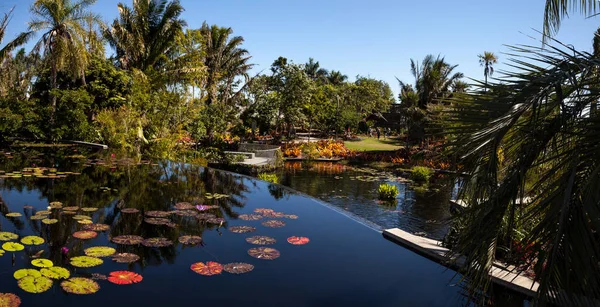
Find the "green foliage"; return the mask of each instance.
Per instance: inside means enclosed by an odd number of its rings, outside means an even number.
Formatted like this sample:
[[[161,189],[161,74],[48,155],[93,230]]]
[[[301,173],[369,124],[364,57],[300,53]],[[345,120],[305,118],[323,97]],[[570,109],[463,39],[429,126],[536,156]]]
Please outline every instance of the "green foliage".
[[[141,143],[143,139],[139,137],[142,127],[145,122],[138,112],[132,108],[124,106],[116,109],[107,109],[100,111],[96,117],[99,140],[104,143],[117,150],[136,155],[140,154]]]
[[[414,166],[411,170],[411,174],[410,178],[414,181],[420,183],[424,183],[428,182],[430,178],[433,174],[433,170],[427,167],[418,166]]]
[[[269,182],[277,184],[279,183],[279,177],[275,174],[262,173],[258,174],[258,179]]]
[[[399,193],[397,186],[388,184],[381,184],[378,188],[378,198],[381,200],[392,200],[396,198]]]

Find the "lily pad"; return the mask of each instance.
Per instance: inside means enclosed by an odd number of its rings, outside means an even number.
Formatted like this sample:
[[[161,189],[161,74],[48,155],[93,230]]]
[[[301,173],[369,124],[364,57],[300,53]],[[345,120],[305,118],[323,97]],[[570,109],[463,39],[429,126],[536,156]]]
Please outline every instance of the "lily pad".
[[[94,212],[98,210],[98,208],[94,207],[82,207],[81,210],[85,212]]]
[[[136,245],[141,244],[144,240],[144,238],[140,236],[134,235],[122,235],[120,236],[114,237],[110,240],[116,244],[129,245]]]
[[[96,231],[106,231],[110,229],[110,226],[105,224],[90,224],[83,226],[84,231],[85,230]]]
[[[262,215],[269,218],[281,218],[285,217],[286,214],[281,212],[266,212]]]
[[[83,220],[85,219],[89,220],[93,219],[89,216],[83,215],[75,215],[74,214],[73,219],[78,220]]]
[[[15,212],[10,212],[12,213],[8,213],[4,216],[9,217],[21,217],[22,215],[21,213]]]
[[[94,224],[93,223],[93,221],[91,220],[85,219],[81,219],[76,221],[79,222],[77,223],[84,225]]]
[[[42,293],[48,290],[52,287],[52,280],[46,277],[42,276],[36,277],[31,276],[27,276],[18,280],[18,286],[23,290],[30,293]]]
[[[199,213],[197,211],[187,210],[176,210],[171,212],[173,212],[173,214],[180,216],[194,216],[194,217],[198,215]]]
[[[34,266],[42,268],[49,268],[54,266],[53,262],[51,260],[45,259],[35,259],[31,261],[31,264]]]
[[[298,219],[298,216],[293,214],[287,214],[283,217],[294,220]]]
[[[208,221],[206,222],[213,224],[221,224],[225,222],[225,219],[223,218],[211,218],[206,220]]]
[[[49,225],[55,224],[59,221],[56,219],[47,219],[47,218],[42,220],[42,223]]]
[[[58,209],[62,208],[63,204],[61,202],[55,201],[54,202],[50,202],[49,204],[50,208],[54,209]]]
[[[165,225],[171,222],[169,219],[165,218],[145,218],[144,221],[145,222],[149,224],[156,225]]]
[[[256,213],[262,214],[270,212],[274,212],[274,210],[272,209],[262,208],[258,208],[253,211]]]
[[[163,211],[149,211],[145,212],[145,215],[149,217],[164,218],[170,216],[171,212]]]
[[[75,211],[63,211],[59,214],[64,215],[75,215],[78,213]]]
[[[120,285],[124,285],[138,283],[142,281],[143,277],[140,275],[136,273],[129,271],[116,271],[110,273],[108,279],[109,282]]]
[[[33,277],[38,277],[42,276],[41,272],[37,270],[33,269],[20,269],[16,271],[15,271],[13,275],[14,278],[18,280],[28,276]]]
[[[255,227],[247,226],[231,226],[233,227],[229,227],[229,230],[234,233],[247,233],[255,231],[256,229]]]
[[[112,256],[112,260],[118,263],[132,263],[137,261],[141,258],[138,255],[130,253],[117,253]]]
[[[0,256],[3,256],[5,252],[4,250],[0,249]]]
[[[49,215],[53,212],[45,210],[44,210],[42,211],[38,211],[34,214],[37,215]]]
[[[77,206],[71,206],[69,207],[65,207],[64,206],[63,211],[78,211],[80,208]]]
[[[208,261],[210,262],[206,262],[206,264],[202,262],[198,262],[191,265],[190,269],[195,272],[201,275],[208,276],[216,275],[221,274],[222,270],[223,272],[223,267],[220,263],[214,262]]]
[[[6,250],[4,251],[13,252],[21,251],[25,248],[24,247],[22,244],[14,242],[7,242],[2,245],[2,249]]]
[[[34,215],[30,217],[30,220],[41,220],[49,218],[45,215]]]
[[[89,239],[91,239],[97,237],[97,233],[95,231],[85,230],[81,230],[83,231],[78,231],[72,234],[73,237],[84,240]]]
[[[145,239],[141,244],[147,247],[164,247],[169,246],[173,244],[173,242],[165,238],[159,237],[155,238],[151,238]]]
[[[123,213],[130,214],[134,214],[139,212],[139,210],[134,208],[125,208],[121,209],[122,214]]]
[[[202,243],[202,239],[200,236],[186,235],[178,238],[178,241],[183,244],[192,245],[196,245]]]
[[[187,202],[179,202],[174,205],[174,208],[178,210],[187,210],[196,208],[191,204],[192,203]]]
[[[58,267],[54,266],[56,267],[46,268],[42,268],[40,271],[43,276],[53,279],[67,279],[70,277],[70,273],[67,269],[60,267]]]
[[[0,241],[7,241],[14,240],[18,239],[18,235],[10,232],[0,232]]]
[[[87,256],[78,256],[70,259],[70,264],[75,267],[86,268],[98,266],[102,264],[103,260],[99,258]]]
[[[28,236],[21,238],[20,242],[26,245],[41,245],[45,243],[45,241],[43,238],[36,236]]]
[[[288,243],[295,245],[302,245],[306,244],[310,242],[309,238],[305,237],[301,237],[293,236],[287,239]]]
[[[265,247],[256,247],[258,248],[253,248],[249,250],[248,249],[248,254],[253,257],[259,259],[268,260],[272,260],[280,257],[280,252],[277,250],[273,248]]]
[[[263,216],[258,214],[243,214],[238,216],[239,219],[249,221],[254,221],[259,220],[263,218]]]
[[[21,302],[20,298],[16,295],[11,293],[0,293],[0,306],[3,307],[16,307],[20,306]]]
[[[202,220],[206,220],[211,219],[216,217],[216,215],[208,213],[201,213],[196,216],[197,219]]]
[[[107,257],[112,255],[115,254],[116,251],[117,250],[111,247],[101,246],[97,246],[95,247],[91,247],[84,250],[85,255],[93,257]]]
[[[246,241],[249,243],[257,245],[271,245],[276,243],[276,239],[266,236],[254,236],[252,237],[246,238]]]
[[[223,266],[223,270],[229,273],[234,274],[242,274],[247,273],[253,270],[254,268],[255,267],[251,264],[245,263],[228,263],[230,264],[226,264]]]
[[[60,283],[63,290],[69,293],[76,294],[92,294],[97,292],[100,288],[99,284],[93,280],[88,278],[78,277],[74,277],[64,281]]]
[[[269,220],[261,223],[263,226],[273,228],[280,228],[285,226],[286,225],[285,222],[278,220]]]

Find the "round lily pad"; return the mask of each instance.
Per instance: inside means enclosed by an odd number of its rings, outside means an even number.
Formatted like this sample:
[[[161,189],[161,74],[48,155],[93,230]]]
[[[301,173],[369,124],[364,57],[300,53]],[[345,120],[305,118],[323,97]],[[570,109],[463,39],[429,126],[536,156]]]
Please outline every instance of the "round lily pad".
[[[286,214],[281,212],[267,212],[263,213],[263,216],[270,218],[281,218],[285,217]]]
[[[120,236],[114,237],[110,240],[116,244],[129,245],[136,245],[141,244],[144,240],[144,238],[140,236],[134,235],[122,235]]]
[[[147,247],[164,247],[169,246],[173,244],[173,242],[165,238],[159,237],[155,238],[151,238],[145,239],[141,244]]]
[[[53,212],[45,210],[44,210],[42,211],[38,211],[34,214],[37,215],[49,215]]]
[[[79,207],[77,206],[72,206],[68,207],[64,207],[63,210],[64,211],[78,211],[79,209]]]
[[[110,229],[110,226],[105,224],[87,224],[89,225],[84,225],[83,228],[84,230],[97,231],[106,231]]]
[[[0,249],[0,256],[3,256],[5,252],[4,250]]]
[[[302,245],[306,244],[310,242],[309,238],[305,237],[301,237],[293,236],[294,237],[290,237],[287,239],[288,243],[295,245]]]
[[[165,225],[172,222],[169,219],[165,218],[145,218],[144,221],[145,222],[149,224],[156,225]]]
[[[225,222],[225,219],[223,218],[211,218],[206,220],[208,221],[206,222],[213,224],[221,224]]]
[[[18,239],[18,235],[10,232],[0,232],[0,241],[7,241],[14,240]]]
[[[30,276],[33,277],[38,277],[42,276],[41,272],[37,270],[33,269],[20,269],[16,271],[15,271],[13,275],[14,278],[18,280],[22,278]]]
[[[94,224],[93,223],[93,221],[91,220],[85,219],[81,219],[76,221],[79,222],[77,223],[84,225]]]
[[[50,202],[49,204],[50,208],[54,209],[58,209],[62,208],[63,204],[61,202],[55,201],[54,202]]]
[[[113,255],[116,251],[115,249],[111,247],[101,246],[97,246],[95,247],[91,247],[84,250],[85,255],[93,257],[107,257]]]
[[[70,264],[75,267],[86,268],[98,266],[102,264],[103,260],[99,258],[87,256],[78,256],[70,259]]]
[[[238,218],[242,220],[250,221],[254,221],[259,220],[263,218],[263,216],[258,214],[243,214],[238,217]]]
[[[234,274],[242,274],[247,273],[253,270],[254,268],[255,267],[251,264],[245,263],[228,263],[230,264],[226,264],[223,266],[223,270],[229,273]]]
[[[141,258],[138,255],[130,253],[117,253],[112,256],[112,260],[118,263],[132,263],[137,261]]]
[[[88,278],[74,277],[64,281],[60,283],[63,290],[69,293],[76,294],[92,294],[97,292],[100,288],[99,284],[93,280]]]
[[[49,218],[45,215],[34,215],[30,217],[30,220],[41,220]]]
[[[77,215],[77,212],[75,211],[63,211],[62,210],[61,215]]]
[[[81,210],[85,212],[94,212],[98,210],[98,208],[94,207],[82,207]]]
[[[206,220],[211,219],[217,217],[213,214],[207,213],[201,213],[196,216],[197,219],[202,220]]]
[[[249,243],[257,245],[271,245],[276,243],[276,239],[266,236],[254,236],[252,237],[246,238],[246,241]]]
[[[123,213],[130,214],[134,214],[139,212],[139,210],[134,208],[125,208],[121,209],[122,214]]]
[[[87,220],[91,220],[91,217],[90,216],[82,215],[75,215],[74,214],[73,219],[78,220],[82,220],[86,219]]]
[[[45,243],[45,241],[43,238],[36,236],[28,236],[21,238],[20,242],[26,245],[41,245]]]
[[[258,208],[253,211],[256,213],[263,214],[269,212],[274,212],[274,210],[272,209],[262,208]]]
[[[199,236],[186,235],[178,238],[178,241],[183,244],[192,245],[196,245],[202,243],[202,238]]]
[[[21,251],[25,248],[24,247],[22,244],[14,242],[7,242],[2,245],[2,249],[6,250],[4,251],[13,252]]]
[[[42,268],[49,268],[54,266],[53,262],[51,260],[45,259],[35,259],[31,261],[31,264],[34,266]]]
[[[170,216],[171,212],[163,211],[149,211],[145,212],[145,215],[151,217],[164,218]]]
[[[198,262],[191,265],[190,269],[198,274],[208,276],[221,274],[222,270],[223,272],[223,267],[220,263],[214,262],[208,261],[210,262],[206,262],[206,264],[202,262]]]
[[[229,230],[234,233],[247,233],[255,231],[256,229],[255,227],[247,226],[231,226],[233,227],[229,227]]]
[[[19,307],[21,303],[21,302],[20,298],[16,295],[11,293],[0,293],[0,306],[5,307]]]
[[[55,224],[59,221],[56,219],[49,219],[47,218],[42,220],[42,224],[43,223],[48,225]]]
[[[46,268],[42,268],[40,271],[43,276],[53,279],[67,279],[70,277],[70,273],[67,269],[60,267],[55,267]]]
[[[188,202],[180,202],[174,205],[174,207],[175,209],[180,210],[187,210],[196,208],[190,203]]]
[[[285,226],[286,225],[285,222],[278,220],[269,220],[261,223],[263,226],[273,228],[280,228]]]
[[[280,252],[277,250],[273,248],[265,247],[256,247],[258,248],[253,248],[249,250],[248,249],[248,254],[253,257],[259,259],[268,260],[272,260],[277,258],[280,256]]]
[[[124,285],[138,283],[142,281],[143,277],[140,275],[136,273],[129,271],[116,271],[110,273],[108,279],[109,282],[120,285]]]
[[[78,231],[72,234],[73,237],[84,240],[89,239],[91,239],[97,237],[97,233],[95,231],[85,230],[81,230],[83,231]]]
[[[199,214],[197,211],[189,210],[176,210],[171,212],[173,212],[173,214],[180,216],[192,216],[194,217],[198,215]]]
[[[23,290],[30,293],[42,293],[50,289],[52,285],[52,280],[46,277],[42,276],[35,277],[31,276],[27,276],[18,280],[18,286]]]
[[[284,217],[286,218],[295,220],[298,219],[298,216],[293,214],[286,214]]]
[[[22,215],[21,213],[15,212],[10,212],[12,213],[8,213],[4,216],[9,217],[21,217]]]

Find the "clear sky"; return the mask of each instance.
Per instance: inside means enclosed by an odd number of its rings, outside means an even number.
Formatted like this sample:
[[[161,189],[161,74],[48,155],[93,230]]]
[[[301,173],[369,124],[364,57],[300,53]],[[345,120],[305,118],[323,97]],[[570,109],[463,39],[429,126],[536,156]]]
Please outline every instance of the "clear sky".
[[[502,70],[509,57],[501,53],[508,51],[504,45],[525,44],[540,44],[529,37],[542,38],[535,30],[541,30],[545,0],[460,0],[456,1],[438,0],[429,1],[417,0],[213,0],[181,0],[182,4],[186,10],[183,17],[193,29],[199,27],[205,19],[209,24],[232,27],[235,34],[243,36],[246,41],[244,46],[253,56],[252,62],[256,64],[255,72],[266,70],[277,57],[283,56],[297,63],[305,63],[310,56],[319,61],[322,67],[341,71],[352,79],[357,75],[369,76],[387,81],[395,92],[399,91],[395,76],[409,83],[413,80],[409,70],[410,59],[421,60],[426,54],[443,55],[449,63],[459,65],[458,70],[469,77],[481,79],[483,72],[476,56],[484,51],[491,51],[499,55],[501,63],[496,66],[497,71]],[[567,44],[571,44],[580,50],[590,51],[594,31],[600,26],[600,17],[586,19],[577,13],[565,20],[557,38]],[[14,16],[5,39],[12,39],[17,33],[26,29],[26,24],[30,18],[28,10],[33,0],[0,0],[0,12],[6,12],[15,5]],[[98,0],[93,9],[108,23],[118,15],[116,4],[121,1],[131,6],[131,0]]]

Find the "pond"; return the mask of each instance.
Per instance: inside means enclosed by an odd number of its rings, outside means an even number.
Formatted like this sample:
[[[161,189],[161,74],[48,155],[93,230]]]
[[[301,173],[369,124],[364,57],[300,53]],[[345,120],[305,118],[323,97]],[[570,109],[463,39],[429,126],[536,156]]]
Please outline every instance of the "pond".
[[[187,306],[191,305],[332,306],[452,306],[466,303],[456,273],[384,239],[380,232],[339,212],[329,205],[289,189],[235,174],[173,162],[141,163],[110,157],[103,159],[85,158],[77,148],[66,147],[52,153],[30,149],[23,155],[18,152],[0,155],[0,232],[10,251],[24,241],[23,251],[6,252],[0,258],[0,293],[15,293],[26,306]],[[141,242],[124,235],[139,236],[146,240]],[[96,292],[88,295],[72,294],[68,292]],[[87,254],[99,258],[77,258]],[[53,266],[44,269],[37,266]]]
[[[404,179],[385,172],[367,168],[352,167],[337,163],[316,163],[288,162],[280,173],[281,184],[320,199],[350,213],[368,221],[380,229],[396,228],[397,227],[415,234],[441,240],[448,231],[450,215],[449,201],[452,195],[456,195],[456,185],[451,179],[440,176],[433,178],[429,188],[422,191],[413,187]],[[398,186],[399,194],[396,200],[390,204],[378,201],[378,187],[382,182]]]

